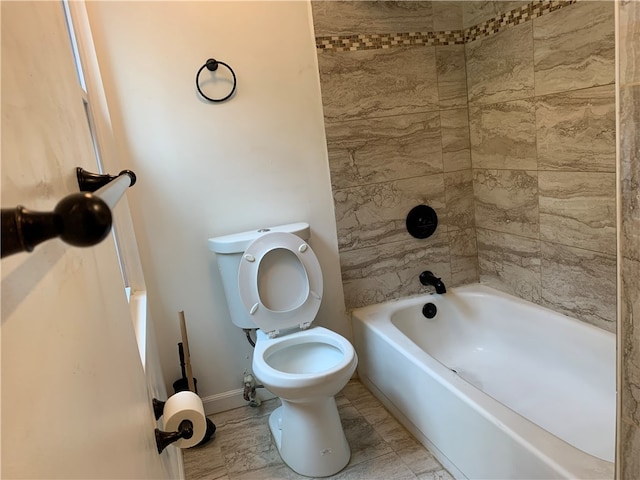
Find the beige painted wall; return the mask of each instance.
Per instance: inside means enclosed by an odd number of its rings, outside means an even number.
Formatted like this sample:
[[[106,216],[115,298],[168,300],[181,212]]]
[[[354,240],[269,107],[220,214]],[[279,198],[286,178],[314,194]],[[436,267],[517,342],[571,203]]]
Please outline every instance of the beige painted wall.
[[[123,163],[138,173],[139,181],[130,198],[149,293],[150,311],[156,323],[160,350],[168,386],[180,376],[176,343],[180,340],[177,312],[184,309],[190,336],[191,353],[200,393],[220,408],[246,403],[233,390],[241,388],[243,372],[251,366],[251,349],[242,332],[231,324],[214,256],[207,248],[208,237],[304,220],[312,226],[311,244],[322,265],[325,281],[325,294],[317,322],[350,337],[343,299],[317,68],[309,8],[306,2],[89,2],[88,9],[109,105]],[[237,92],[229,102],[210,105],[198,97],[194,82],[196,72],[210,56],[232,65],[238,78]],[[223,94],[228,85],[204,85],[210,95]]]

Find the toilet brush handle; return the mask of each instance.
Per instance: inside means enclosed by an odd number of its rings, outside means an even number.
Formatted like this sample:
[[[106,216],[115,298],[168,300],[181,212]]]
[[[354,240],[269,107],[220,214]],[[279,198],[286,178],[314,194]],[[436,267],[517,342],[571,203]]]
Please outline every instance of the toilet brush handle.
[[[184,311],[180,311],[178,312],[180,323],[181,333],[185,359],[185,363],[188,383],[189,390],[192,392],[195,392],[195,386],[190,359],[190,351],[188,341]]]

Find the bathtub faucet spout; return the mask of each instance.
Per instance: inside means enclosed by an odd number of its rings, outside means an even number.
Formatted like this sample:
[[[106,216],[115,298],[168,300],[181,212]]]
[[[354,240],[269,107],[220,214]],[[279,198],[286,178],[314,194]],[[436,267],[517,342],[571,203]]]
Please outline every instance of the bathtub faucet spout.
[[[441,279],[437,277],[430,271],[425,271],[420,274],[419,278],[421,283],[426,286],[430,285],[435,287],[436,293],[441,294],[446,293],[446,287],[444,283]]]

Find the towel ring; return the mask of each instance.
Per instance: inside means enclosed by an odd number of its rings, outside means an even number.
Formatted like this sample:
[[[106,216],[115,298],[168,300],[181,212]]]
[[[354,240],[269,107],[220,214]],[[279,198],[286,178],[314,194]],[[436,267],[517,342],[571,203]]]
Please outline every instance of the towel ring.
[[[230,98],[234,93],[236,88],[237,82],[236,76],[232,68],[227,64],[223,62],[212,59],[208,59],[204,65],[199,69],[196,75],[196,86],[199,93],[202,97],[211,102],[222,102]],[[230,93],[224,97],[219,99],[215,99],[211,98],[204,94],[200,87],[199,82],[199,77],[201,73],[206,67],[209,71],[216,71],[219,65],[225,66],[231,73],[233,77],[233,84],[232,89]]]

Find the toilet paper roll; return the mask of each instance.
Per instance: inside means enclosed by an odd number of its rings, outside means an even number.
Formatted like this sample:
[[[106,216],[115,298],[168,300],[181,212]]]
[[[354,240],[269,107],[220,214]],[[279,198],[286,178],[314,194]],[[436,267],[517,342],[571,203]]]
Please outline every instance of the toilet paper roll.
[[[188,448],[198,444],[203,438],[206,432],[207,426],[202,401],[198,395],[190,391],[181,391],[172,396],[166,401],[163,412],[164,430],[168,432],[177,431],[182,420],[189,420],[193,425],[193,436],[188,439],[180,439],[173,444],[180,448]]]

